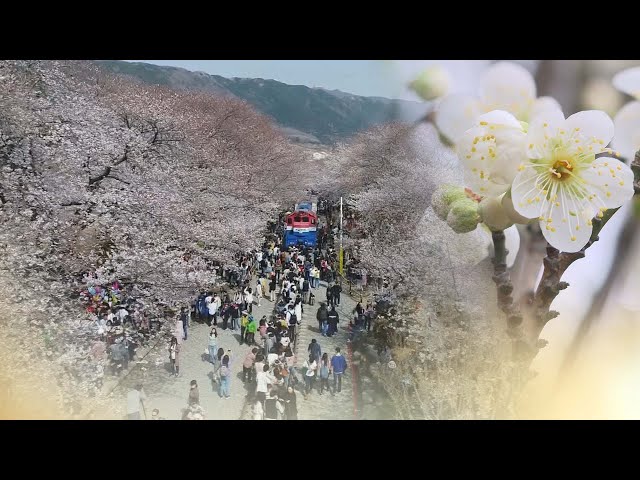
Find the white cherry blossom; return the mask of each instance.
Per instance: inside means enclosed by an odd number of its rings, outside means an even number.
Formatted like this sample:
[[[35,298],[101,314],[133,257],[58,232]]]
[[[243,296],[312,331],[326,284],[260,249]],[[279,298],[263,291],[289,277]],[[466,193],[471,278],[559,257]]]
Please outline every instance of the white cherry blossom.
[[[536,98],[536,87],[533,77],[524,67],[512,62],[498,62],[490,67],[484,74],[480,81],[480,88],[477,96],[455,94],[443,98],[438,108],[435,121],[439,130],[449,141],[456,143],[461,135],[472,126],[477,116],[495,110],[504,110],[514,115],[518,120],[527,122],[530,118],[543,111],[551,108],[555,109],[560,108],[557,102],[551,97],[544,97]]]

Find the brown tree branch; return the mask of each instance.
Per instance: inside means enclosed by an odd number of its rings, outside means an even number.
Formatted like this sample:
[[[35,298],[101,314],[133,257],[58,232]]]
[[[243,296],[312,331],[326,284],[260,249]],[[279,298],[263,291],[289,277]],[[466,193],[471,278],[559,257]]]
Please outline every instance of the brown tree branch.
[[[108,177],[112,169],[126,161],[127,161],[128,157],[129,149],[129,145],[127,144],[123,155],[120,159],[116,160],[112,165],[105,167],[102,173],[94,177],[90,177],[89,182],[89,186],[92,186]]]

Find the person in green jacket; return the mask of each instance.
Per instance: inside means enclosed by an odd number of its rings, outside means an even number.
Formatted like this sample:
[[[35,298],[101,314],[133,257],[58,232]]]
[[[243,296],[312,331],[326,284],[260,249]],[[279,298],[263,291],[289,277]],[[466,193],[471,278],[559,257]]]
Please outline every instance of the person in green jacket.
[[[242,316],[240,322],[241,329],[241,333],[240,344],[243,344],[245,340],[246,330],[246,328],[249,322],[249,315],[247,311],[246,310],[242,312]]]
[[[257,324],[253,316],[249,316],[249,322],[246,327],[247,337],[245,342],[249,345],[255,345],[255,334],[257,330]]]

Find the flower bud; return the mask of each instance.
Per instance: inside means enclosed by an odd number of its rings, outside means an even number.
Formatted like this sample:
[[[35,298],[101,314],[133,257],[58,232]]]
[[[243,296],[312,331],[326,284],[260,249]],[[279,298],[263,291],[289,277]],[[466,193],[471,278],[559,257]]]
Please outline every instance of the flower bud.
[[[489,227],[493,231],[503,230],[513,225],[514,222],[511,219],[507,214],[498,197],[492,197],[485,197],[479,204],[478,211],[483,223]]]
[[[449,89],[450,79],[448,72],[442,67],[438,65],[434,65],[427,68],[414,80],[409,84],[410,88],[416,92],[422,99],[429,101],[446,95]]]
[[[478,203],[470,198],[463,198],[452,203],[447,218],[448,225],[457,233],[466,233],[474,231],[480,221],[480,217],[478,213]]]
[[[452,203],[461,199],[468,198],[463,187],[447,184],[441,184],[433,194],[431,201],[433,210],[440,219],[446,221]]]
[[[513,223],[524,224],[530,223],[532,219],[527,218],[521,215],[514,209],[513,202],[511,196],[511,192],[509,191],[504,194],[501,202],[505,213],[510,218]]]

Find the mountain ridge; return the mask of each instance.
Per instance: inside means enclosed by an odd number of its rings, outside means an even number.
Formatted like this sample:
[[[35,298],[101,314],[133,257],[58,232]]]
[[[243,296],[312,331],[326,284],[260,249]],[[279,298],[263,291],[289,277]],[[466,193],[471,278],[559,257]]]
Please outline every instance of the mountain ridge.
[[[344,140],[358,132],[382,123],[401,120],[414,122],[424,114],[425,107],[422,103],[403,100],[361,96],[337,90],[288,84],[276,80],[260,78],[224,77],[199,71],[195,72],[179,67],[154,65],[149,63],[112,60],[100,60],[94,62],[112,73],[128,75],[150,84],[158,84],[180,89],[209,91],[213,93],[232,96],[244,100],[262,113],[272,118],[291,139],[303,143],[332,144]]]

